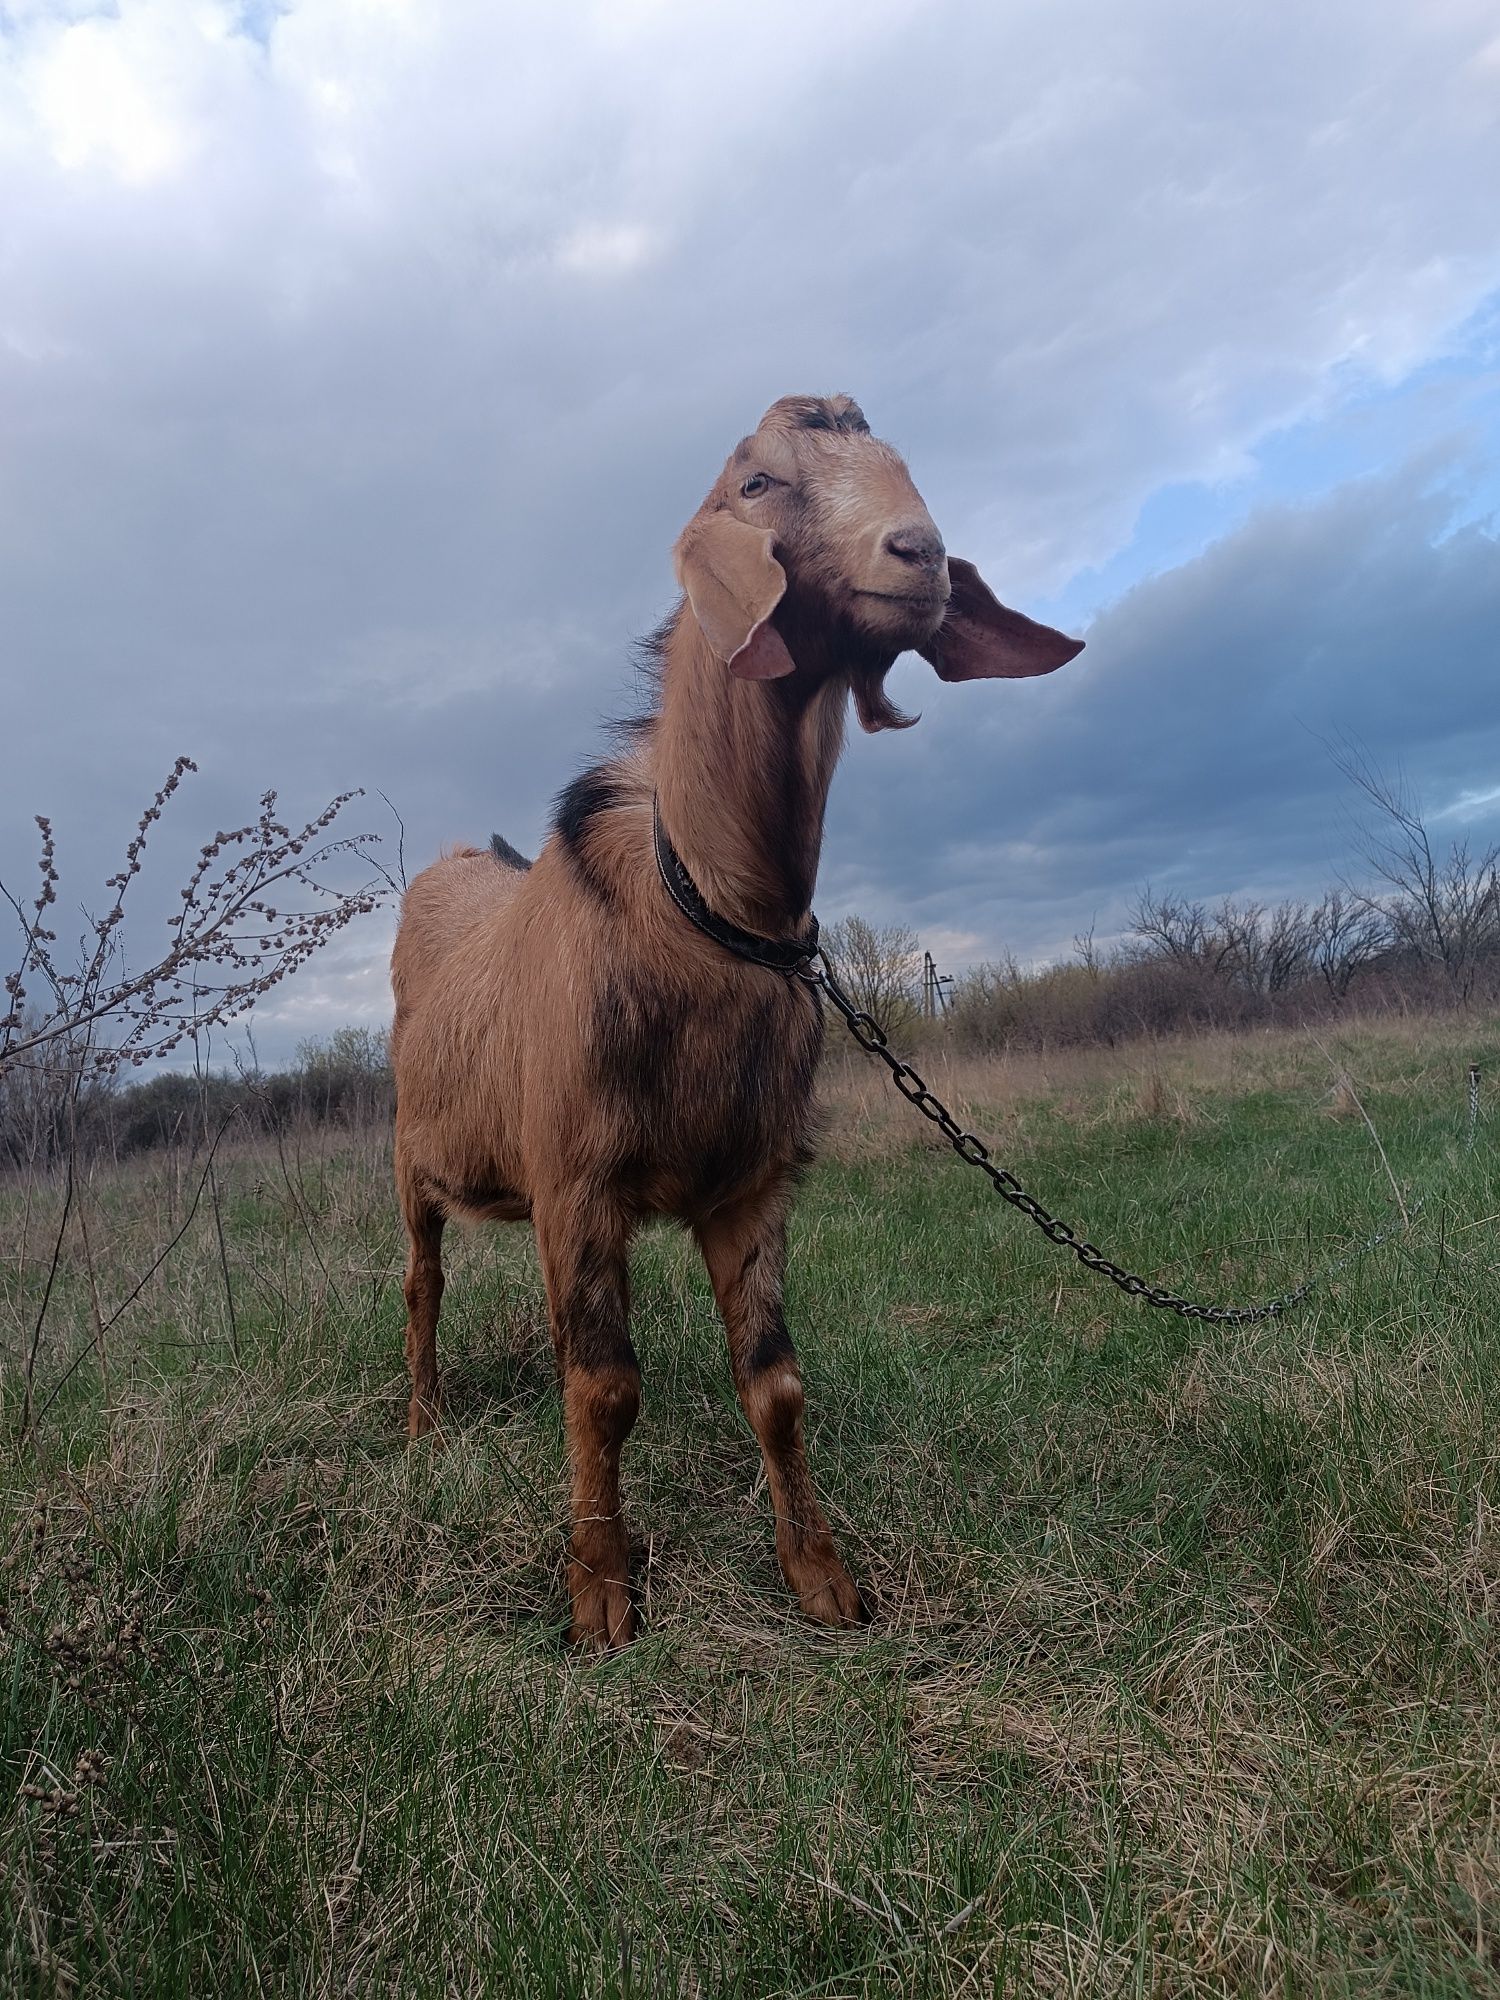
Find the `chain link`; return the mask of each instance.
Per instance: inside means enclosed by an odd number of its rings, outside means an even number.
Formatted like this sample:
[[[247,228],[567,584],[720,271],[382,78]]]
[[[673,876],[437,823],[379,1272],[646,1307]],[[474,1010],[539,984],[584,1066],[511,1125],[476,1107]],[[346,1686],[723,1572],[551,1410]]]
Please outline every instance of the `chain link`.
[[[892,1053],[885,1033],[871,1015],[858,1007],[838,982],[827,954],[819,949],[813,965],[794,974],[824,995],[842,1017],[859,1046],[886,1066],[899,1093],[940,1130],[959,1158],[985,1175],[1000,1198],[1032,1221],[1052,1242],[1071,1251],[1084,1266],[1150,1306],[1175,1313],[1182,1318],[1219,1325],[1244,1325],[1279,1316],[1301,1305],[1314,1288],[1404,1230],[1421,1206],[1414,1203],[1406,1219],[1385,1225],[1288,1292],[1255,1305],[1227,1307],[1201,1303],[1176,1294],[1126,1270],[1050,1212],[1007,1170],[994,1162],[984,1142],[963,1128],[911,1064]]]

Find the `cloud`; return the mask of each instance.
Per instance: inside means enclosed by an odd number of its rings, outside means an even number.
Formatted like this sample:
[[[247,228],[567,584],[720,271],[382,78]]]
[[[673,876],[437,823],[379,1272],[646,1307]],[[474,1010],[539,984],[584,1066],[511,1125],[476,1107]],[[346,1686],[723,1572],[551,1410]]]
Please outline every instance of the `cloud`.
[[[182,747],[199,757],[204,816],[227,814],[273,780],[301,800],[363,781],[399,802],[414,856],[495,825],[534,846],[552,793],[590,746],[592,716],[629,703],[628,641],[671,601],[667,548],[740,431],[785,390],[848,388],[903,449],[951,542],[1023,603],[1119,556],[1149,498],[1167,485],[1256,477],[1257,453],[1289,423],[1310,426],[1432,364],[1499,284],[1500,84],[1487,5],[1338,1],[1324,8],[1205,9],[1182,0],[979,9],[912,0],[495,8],[485,0],[299,0],[279,9],[179,0],[27,5],[0,9],[0,596],[5,606],[0,871],[12,875],[29,810],[53,809],[87,869]],[[923,727],[931,751],[871,745],[871,755],[952,758],[966,847],[914,813],[905,839],[954,867],[996,867],[995,826],[1020,826],[1041,853],[1050,836],[987,789],[995,745]],[[1093,771],[1087,855],[1111,839],[1144,845],[1155,824],[1130,772],[1089,754],[1082,711],[1076,755]],[[874,900],[928,892],[892,843],[845,848],[836,820],[829,889]],[[995,904],[982,926],[956,906],[951,929],[1043,937]],[[1200,749],[1224,740],[1205,696],[1182,711]],[[1478,764],[1453,771],[1453,793],[1487,781]]]
[[[1466,788],[1467,774],[1500,770],[1500,715],[1494,699],[1500,619],[1500,541],[1473,523],[1448,532],[1454,504],[1425,460],[1386,477],[1353,481],[1312,505],[1267,507],[1195,560],[1137,586],[1095,622],[1082,657],[1045,682],[939,689],[917,662],[902,664],[896,698],[927,707],[921,727],[887,751],[852,756],[836,796],[823,897],[934,927],[964,926],[982,941],[970,954],[1052,955],[1093,925],[1103,938],[1123,928],[1134,892],[1146,881],[1194,896],[1316,894],[1354,863],[1356,798],[1334,758],[1351,741],[1389,770],[1401,769],[1439,830],[1444,807],[1455,798],[1475,829],[1496,826],[1500,790]]]

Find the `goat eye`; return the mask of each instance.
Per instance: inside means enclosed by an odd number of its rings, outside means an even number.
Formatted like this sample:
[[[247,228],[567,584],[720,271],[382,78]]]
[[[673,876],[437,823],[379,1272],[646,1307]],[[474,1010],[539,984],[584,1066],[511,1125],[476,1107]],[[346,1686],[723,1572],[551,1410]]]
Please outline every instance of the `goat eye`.
[[[768,490],[771,482],[768,476],[762,473],[757,473],[744,481],[741,488],[742,496],[748,498],[756,497]]]

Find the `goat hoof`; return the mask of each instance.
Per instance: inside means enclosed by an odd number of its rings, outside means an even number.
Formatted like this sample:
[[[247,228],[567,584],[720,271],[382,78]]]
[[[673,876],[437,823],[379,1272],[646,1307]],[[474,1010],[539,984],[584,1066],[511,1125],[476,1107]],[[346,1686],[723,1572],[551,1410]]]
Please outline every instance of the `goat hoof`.
[[[573,1596],[573,1620],[569,1633],[569,1644],[589,1650],[612,1651],[628,1645],[636,1634],[636,1613],[628,1588],[623,1584],[613,1580],[589,1579]]]
[[[802,1613],[812,1621],[835,1628],[851,1628],[866,1622],[868,1616],[859,1590],[830,1543],[826,1548],[805,1550],[785,1565],[788,1583],[797,1594]]]
[[[407,1423],[408,1442],[416,1441],[433,1433],[439,1423],[439,1411],[435,1403],[413,1397],[409,1407]]]

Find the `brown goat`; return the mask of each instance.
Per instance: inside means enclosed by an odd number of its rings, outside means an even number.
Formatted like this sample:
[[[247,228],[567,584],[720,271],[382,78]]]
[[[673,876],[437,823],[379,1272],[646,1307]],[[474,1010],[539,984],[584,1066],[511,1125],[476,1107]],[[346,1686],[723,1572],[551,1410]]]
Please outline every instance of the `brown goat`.
[[[829,788],[850,693],[866,730],[906,725],[884,694],[884,675],[903,648],[921,650],[945,680],[1047,673],[1081,646],[1002,607],[969,564],[950,559],[899,455],[877,439],[847,397],[781,399],[737,448],[674,551],[684,598],[652,644],[661,682],[658,712],[633,728],[623,754],[584,773],[560,795],[553,834],[533,867],[505,848],[453,852],[411,883],[394,951],[397,1186],[411,1243],[406,1285],[411,1437],[430,1430],[437,1412],[436,1328],[442,1291],[441,1238],[448,1217],[533,1221],[561,1378],[572,1477],[572,1638],[608,1646],[629,1640],[634,1624],[619,1487],[620,1450],[638,1415],[641,1376],[629,1333],[628,1248],[634,1227],[649,1214],[673,1216],[695,1232],[727,1331],[734,1386],[764,1455],[782,1571],[810,1618],[845,1626],[863,1617],[860,1595],[835,1549],[804,1458],[802,1378],[782,1314],[785,1226],[792,1186],[811,1156],[812,1092],[822,1033],[820,1002],[810,985],[733,955],[688,921],[664,889],[653,845],[653,813],[711,911],[765,940],[796,939],[808,924]]]

